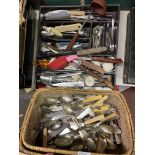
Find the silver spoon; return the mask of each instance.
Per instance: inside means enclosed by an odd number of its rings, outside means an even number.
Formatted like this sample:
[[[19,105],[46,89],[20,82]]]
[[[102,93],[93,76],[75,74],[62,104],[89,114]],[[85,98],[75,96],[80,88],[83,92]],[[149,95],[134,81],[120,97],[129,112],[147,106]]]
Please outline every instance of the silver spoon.
[[[89,138],[85,141],[84,145],[85,144],[86,145],[89,151],[95,151],[96,149],[96,145],[93,139]]]
[[[71,114],[73,113],[72,107],[70,103],[64,103],[62,104],[63,108],[64,111],[66,112],[64,113]]]
[[[67,103],[71,103],[73,100],[73,96],[68,94],[63,94],[65,95],[61,95],[60,98],[62,102]]]
[[[56,130],[60,128],[62,124],[62,121],[60,120],[56,120],[58,121],[54,121],[54,122],[49,128],[49,129],[54,130]]]
[[[109,134],[113,134],[114,132],[113,128],[109,125],[103,124],[104,125],[100,125],[100,128],[105,132]]]

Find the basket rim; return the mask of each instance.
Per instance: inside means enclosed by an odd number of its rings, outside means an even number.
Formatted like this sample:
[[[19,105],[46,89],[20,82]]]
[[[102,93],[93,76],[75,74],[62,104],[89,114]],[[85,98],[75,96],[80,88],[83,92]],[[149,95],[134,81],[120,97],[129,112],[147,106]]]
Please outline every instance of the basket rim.
[[[37,90],[36,91],[33,95],[31,99],[30,103],[26,112],[23,123],[21,131],[20,139],[20,143],[22,143],[25,147],[25,148],[36,151],[45,152],[45,153],[48,152],[56,153],[69,154],[76,155],[79,153],[76,151],[64,150],[48,148],[35,146],[31,145],[26,142],[25,137],[26,127],[29,121],[31,112],[32,112],[33,106],[38,95],[39,94],[43,92],[50,91],[57,91],[61,92],[62,91],[67,93],[71,93],[77,91],[79,91],[79,93],[89,94],[90,93],[96,93],[94,94],[103,93],[101,94],[106,93],[113,94],[121,99],[124,107],[127,113],[128,119],[128,123],[130,128],[130,132],[132,140],[131,146],[124,155],[133,155],[134,153],[134,129],[132,120],[130,111],[127,104],[125,99],[121,93],[117,91],[105,90],[94,90],[88,89],[88,90],[68,88],[56,88],[53,87],[49,88],[41,88]],[[91,153],[91,155],[115,155],[113,154],[105,154],[95,153]]]

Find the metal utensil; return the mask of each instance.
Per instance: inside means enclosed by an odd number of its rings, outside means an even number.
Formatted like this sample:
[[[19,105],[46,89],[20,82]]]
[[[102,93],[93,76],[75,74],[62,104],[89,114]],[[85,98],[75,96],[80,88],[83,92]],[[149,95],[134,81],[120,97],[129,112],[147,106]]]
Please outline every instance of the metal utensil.
[[[111,150],[115,150],[117,147],[116,143],[115,145],[114,143],[110,138],[106,138],[107,141],[109,145]]]
[[[73,101],[73,96],[68,94],[64,94],[60,96],[60,99],[63,101],[61,102],[68,103],[69,103]]]
[[[88,108],[83,111],[77,118],[77,119],[81,119],[88,115],[93,116],[95,116],[94,112],[91,110],[92,109],[88,107]]]
[[[62,123],[62,121],[60,120],[56,120],[58,121],[54,121],[54,122],[50,127],[49,125],[48,129],[55,130],[59,129],[61,127]]]
[[[70,125],[68,122],[65,122],[61,127],[60,129],[59,127],[59,129],[55,131],[50,134],[49,134],[48,138],[48,142],[54,138],[55,137],[66,128]]]
[[[65,137],[59,137],[54,140],[54,144],[57,146],[62,147],[71,145],[73,141],[73,138],[69,138],[64,136]]]
[[[96,148],[97,146],[96,151],[98,153],[103,153],[105,150],[107,146],[107,142],[106,139],[103,139],[99,137],[97,140]]]
[[[76,144],[78,145],[73,145],[71,148],[71,150],[75,151],[79,151],[83,150],[83,146],[84,148],[83,144]]]
[[[65,113],[70,115],[71,114],[73,113],[72,107],[70,103],[63,103],[62,106],[63,104],[63,109]]]
[[[54,104],[59,104],[60,102],[58,99],[58,97],[49,97],[51,98],[47,98],[45,101],[46,104],[51,104],[49,105]]]
[[[93,139],[89,138],[88,139],[84,141],[84,145],[87,146],[88,150],[91,151],[95,151],[96,149],[96,145]]]
[[[71,103],[72,107],[72,108],[74,111],[81,110],[83,107],[83,101],[81,100],[79,100]]]
[[[122,140],[121,139],[121,131],[122,133],[121,129],[116,125],[117,124],[111,123],[114,131],[115,141],[116,139],[116,144],[121,144]]]
[[[109,125],[104,124],[99,126],[101,127],[100,128],[105,132],[109,134],[113,134],[114,132],[113,127],[112,127]]]
[[[86,140],[89,136],[89,134],[85,131],[87,130],[82,129],[84,130],[79,131],[79,132],[81,139]]]

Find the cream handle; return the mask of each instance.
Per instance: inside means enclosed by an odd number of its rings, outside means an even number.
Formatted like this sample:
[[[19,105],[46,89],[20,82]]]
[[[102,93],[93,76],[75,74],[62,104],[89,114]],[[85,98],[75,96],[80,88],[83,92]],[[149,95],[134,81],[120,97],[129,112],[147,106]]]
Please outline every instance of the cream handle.
[[[89,97],[83,100],[83,103],[87,103],[98,100],[102,99],[102,95],[99,95],[95,96]]]
[[[94,110],[93,108],[93,112],[100,114],[104,112],[104,111],[108,111],[110,109],[109,106],[110,105],[102,105],[104,106],[100,107],[100,109],[95,108]]]
[[[85,121],[84,124],[87,125],[93,123],[97,121],[99,121],[103,122],[115,119],[119,117],[120,116],[116,113],[114,112],[106,116],[103,115],[103,114],[93,118]]]
[[[80,11],[70,10],[72,11],[68,11],[71,16],[85,16],[85,12],[84,11]]]
[[[104,119],[104,115],[100,115],[98,116],[93,118],[85,121],[84,124],[87,125],[98,121],[102,121]]]
[[[107,97],[109,96],[104,96],[104,97],[95,103],[91,105],[88,105],[84,107],[85,109],[89,107],[92,108],[94,108],[98,106],[102,106],[104,101],[109,98]]]
[[[79,23],[75,24],[65,25],[58,26],[55,26],[55,29],[59,30],[61,32],[65,32],[78,30],[83,26]]]

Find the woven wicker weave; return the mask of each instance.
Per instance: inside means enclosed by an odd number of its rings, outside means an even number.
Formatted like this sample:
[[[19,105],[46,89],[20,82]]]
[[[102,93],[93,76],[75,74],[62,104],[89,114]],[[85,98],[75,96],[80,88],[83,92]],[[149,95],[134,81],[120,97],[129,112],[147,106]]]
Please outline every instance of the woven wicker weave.
[[[41,105],[47,97],[48,97],[59,94],[70,94],[93,95],[97,95],[99,94],[104,95],[108,95],[108,99],[107,102],[114,106],[118,110],[120,117],[119,121],[118,119],[118,124],[122,130],[122,143],[121,148],[119,152],[107,154],[102,154],[103,155],[114,155],[119,154],[130,155],[134,155],[134,131],[132,122],[131,115],[126,102],[124,98],[121,94],[121,93],[114,91],[107,91],[87,90],[74,89],[66,88],[67,89],[61,88],[43,88],[45,89],[40,89],[36,91],[32,98],[29,106],[26,113],[21,131],[20,144],[22,144],[24,149],[28,149],[33,152],[38,152],[42,153],[53,152],[53,153],[77,155],[79,153],[76,151],[64,150],[48,148],[42,147],[34,146],[34,131],[38,122],[41,118],[41,110],[39,105]],[[102,155],[98,153],[97,153],[91,153],[91,155]]]
[[[26,2],[26,0],[19,0],[19,25],[22,25],[25,21],[24,14]]]

